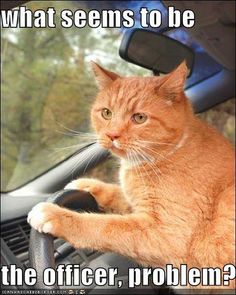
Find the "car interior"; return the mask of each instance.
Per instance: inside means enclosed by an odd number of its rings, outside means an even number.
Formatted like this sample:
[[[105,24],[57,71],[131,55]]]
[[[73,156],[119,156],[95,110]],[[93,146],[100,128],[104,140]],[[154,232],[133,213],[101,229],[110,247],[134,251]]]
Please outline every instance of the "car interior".
[[[42,270],[48,267],[55,267],[60,264],[74,264],[93,269],[100,267],[109,268],[118,266],[120,278],[122,277],[125,283],[122,288],[127,291],[127,270],[131,267],[141,267],[137,263],[115,253],[102,253],[89,249],[75,249],[68,242],[37,232],[31,228],[27,221],[27,215],[33,206],[42,201],[49,201],[77,211],[93,211],[100,212],[95,200],[88,192],[62,189],[72,180],[82,176],[86,173],[93,173],[94,169],[109,161],[111,155],[95,143],[91,143],[80,148],[47,169],[35,175],[29,176],[28,180],[12,188],[5,186],[1,190],[1,266],[14,264],[22,269],[33,266],[37,271],[38,279],[34,289],[73,289],[73,286],[46,286],[42,279]],[[182,37],[186,31],[195,45],[191,47],[183,39],[179,41],[176,29],[171,29],[164,27],[157,29],[151,29],[136,28],[124,30],[120,30],[119,51],[115,53],[118,61],[122,61],[127,66],[145,69],[151,75],[161,75],[169,72],[185,59],[190,70],[185,92],[190,100],[197,115],[206,112],[223,103],[233,99],[235,95],[235,1],[153,1],[160,2],[164,9],[169,6],[174,6],[181,11],[188,9],[194,11],[196,20],[194,27],[182,30]],[[88,294],[98,294],[100,289],[101,294],[120,294],[121,290],[115,290],[108,286],[98,287],[93,285],[89,287],[80,286],[80,289],[87,289]],[[13,9],[21,5],[28,5],[32,1],[1,1],[1,10]],[[150,285],[144,290],[143,286],[138,287],[145,294],[161,294],[164,288],[158,288]],[[4,289],[26,290],[33,288],[24,284],[20,286],[0,286]],[[199,72],[205,64],[209,72],[199,78]],[[137,294],[138,288],[134,290],[128,290],[129,294]],[[123,2],[121,1],[102,1],[106,2]],[[92,1],[73,1],[78,2],[94,2]],[[2,165],[2,172],[6,168]],[[3,75],[5,68],[3,63]],[[20,172],[24,175],[24,169]],[[39,6],[41,1],[37,1]],[[89,79],[93,79],[92,74]]]

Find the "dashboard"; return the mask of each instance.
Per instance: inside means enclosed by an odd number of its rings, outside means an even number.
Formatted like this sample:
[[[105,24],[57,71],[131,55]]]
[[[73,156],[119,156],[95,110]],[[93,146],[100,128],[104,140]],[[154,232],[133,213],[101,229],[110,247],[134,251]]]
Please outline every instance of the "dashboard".
[[[27,215],[19,218],[14,219],[1,223],[1,266],[6,265],[11,265],[13,264],[22,269],[30,268],[29,255],[29,246],[30,232],[31,228],[27,221]],[[88,266],[90,262],[102,255],[103,254],[98,252],[90,249],[75,249],[68,243],[61,239],[54,238],[54,250],[55,248],[54,256],[57,264],[75,264],[80,265],[81,268]],[[29,289],[26,285],[15,287],[10,285],[10,289]],[[0,286],[4,289],[9,286]]]
[[[1,222],[1,267],[13,265],[22,269],[23,271],[30,267],[29,252],[30,236],[31,228],[27,221],[27,214],[33,206],[39,202],[46,201],[49,195],[47,194],[43,194],[39,197],[34,195],[28,196],[15,196],[4,194],[1,199],[3,205],[4,203],[4,211],[2,211]],[[61,239],[54,238],[54,256],[56,264],[56,268],[59,264],[68,265],[78,265],[82,271],[86,267],[91,268],[94,272],[99,266],[108,270],[111,268],[118,268],[119,272],[117,280],[121,277],[124,282],[125,282],[122,288],[126,288],[128,283],[127,278],[128,269],[131,267],[138,267],[137,263],[115,253],[103,253],[89,249],[75,249],[67,242]],[[1,285],[1,290],[32,290],[32,288],[23,283],[21,286],[9,286]],[[88,287],[79,285],[80,288],[85,289],[90,293],[99,288],[99,287],[94,284]],[[60,289],[70,289],[74,286],[64,286]],[[103,288],[112,289],[108,285]],[[78,286],[73,288],[78,288]]]

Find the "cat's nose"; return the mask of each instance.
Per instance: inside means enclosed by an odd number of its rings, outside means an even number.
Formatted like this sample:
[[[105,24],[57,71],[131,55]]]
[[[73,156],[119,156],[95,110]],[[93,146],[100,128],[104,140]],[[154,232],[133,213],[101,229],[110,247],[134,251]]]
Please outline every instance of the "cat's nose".
[[[107,132],[106,135],[107,136],[113,141],[119,138],[120,137],[119,133],[115,132]]]

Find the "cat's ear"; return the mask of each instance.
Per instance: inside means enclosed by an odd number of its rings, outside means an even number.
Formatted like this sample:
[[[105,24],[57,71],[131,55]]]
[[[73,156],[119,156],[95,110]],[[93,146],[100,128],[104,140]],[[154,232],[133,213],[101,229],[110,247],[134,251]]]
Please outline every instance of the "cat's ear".
[[[163,77],[163,81],[160,87],[159,88],[159,93],[161,94],[170,101],[180,101],[181,99],[181,95],[179,94],[183,93],[184,86],[189,70],[187,66],[185,61],[183,61],[177,68],[170,73]]]
[[[99,65],[93,61],[91,61],[91,65],[97,81],[98,85],[100,89],[104,89],[105,87],[109,86],[111,82],[112,82],[118,78],[120,78],[120,76],[113,72],[107,70],[103,68]]]

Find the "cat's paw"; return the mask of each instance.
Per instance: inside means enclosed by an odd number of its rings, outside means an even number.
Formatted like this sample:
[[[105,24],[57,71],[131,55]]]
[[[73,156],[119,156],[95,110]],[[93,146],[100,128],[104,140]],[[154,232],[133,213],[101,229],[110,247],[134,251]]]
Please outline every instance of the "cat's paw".
[[[70,190],[78,190],[79,189],[77,185],[77,181],[79,180],[74,180],[72,181],[65,186],[64,189],[67,190],[67,189]]]
[[[90,178],[81,178],[71,182],[67,185],[66,185],[65,189],[72,189],[83,190],[88,192],[94,197],[98,204],[99,210],[104,211],[107,203],[109,200],[108,193],[109,195],[109,184],[103,182],[99,180]]]
[[[96,197],[96,196],[103,188],[105,184],[101,181],[95,179],[87,178],[83,178],[75,180],[66,185],[64,189],[71,189],[82,190],[86,191],[90,193]]]
[[[58,230],[60,229],[61,225],[61,220],[62,214],[61,210],[63,210],[63,209],[56,205],[51,203],[45,202],[41,202],[43,203],[39,203],[33,207],[31,211],[29,212],[27,220],[30,225],[35,229],[41,233],[49,233],[54,235],[58,235],[59,234]]]

